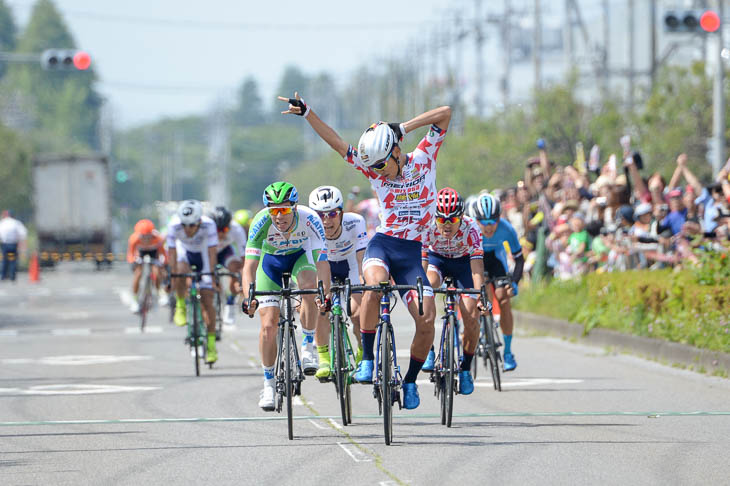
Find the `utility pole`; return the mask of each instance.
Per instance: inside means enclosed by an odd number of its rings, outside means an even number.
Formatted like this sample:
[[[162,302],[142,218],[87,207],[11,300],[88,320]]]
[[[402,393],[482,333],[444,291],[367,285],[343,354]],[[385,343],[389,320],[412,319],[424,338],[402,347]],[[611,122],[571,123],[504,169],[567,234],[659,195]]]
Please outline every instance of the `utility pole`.
[[[504,11],[500,25],[500,30],[503,54],[503,73],[500,86],[502,97],[502,104],[505,109],[508,106],[510,93],[510,81],[512,61],[512,47],[511,40],[512,16],[513,14],[511,0],[504,0]]]
[[[572,0],[564,0],[564,14],[565,18],[564,23],[564,40],[566,48],[565,50],[566,54],[566,64],[568,68],[570,72],[575,64],[575,51],[573,29],[573,21],[571,17],[572,9]]]
[[[212,114],[208,148],[208,165],[209,169],[208,178],[208,199],[213,206],[223,205],[227,205],[228,201],[227,172],[229,153],[228,147],[229,143],[228,136],[228,129],[225,118],[225,113],[221,106],[217,106]]]
[[[483,23],[481,5],[483,0],[475,0],[475,23],[474,27],[475,37],[475,55],[476,83],[474,99],[474,105],[476,109],[476,114],[479,119],[483,116],[484,90],[484,75],[482,54],[483,40],[483,33],[482,29]]]
[[[723,47],[723,33],[724,27],[721,20],[720,28],[714,34],[710,34],[713,49],[712,56],[714,60],[713,91],[713,140],[714,150],[711,150],[713,157],[711,161],[713,173],[713,177],[716,177],[725,161],[725,119],[724,96],[723,83],[724,85],[724,70],[723,59],[721,55]],[[715,5],[717,13],[720,19],[724,19],[723,13],[723,0],[715,0]]]
[[[611,76],[609,67],[610,57],[610,11],[609,0],[602,0],[603,20],[602,24],[603,34],[602,69],[603,90],[606,95],[608,94],[610,87],[610,76]]]
[[[650,14],[650,64],[650,87],[653,92],[656,77],[657,63],[656,55],[657,49],[657,29],[656,20],[657,14],[656,7],[656,3],[652,1],[653,2],[649,2]]]
[[[534,87],[535,91],[541,90],[541,52],[542,48],[541,23],[541,10],[540,6],[541,0],[534,0],[534,26],[533,49],[534,82]]]
[[[628,52],[629,66],[627,75],[628,85],[628,95],[627,99],[629,112],[633,112],[634,104],[634,96],[635,56],[635,26],[634,21],[635,7],[634,0],[627,0],[629,26],[628,39]]]

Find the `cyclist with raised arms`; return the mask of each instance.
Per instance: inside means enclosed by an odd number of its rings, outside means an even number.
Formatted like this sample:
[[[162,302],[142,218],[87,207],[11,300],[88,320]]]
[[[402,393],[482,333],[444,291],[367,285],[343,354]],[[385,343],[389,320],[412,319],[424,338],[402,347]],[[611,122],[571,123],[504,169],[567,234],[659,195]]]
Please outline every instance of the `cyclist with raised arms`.
[[[215,222],[203,214],[202,204],[196,200],[186,200],[179,206],[177,215],[172,218],[168,226],[167,242],[170,264],[172,268],[172,273],[189,273],[193,264],[199,272],[210,273],[217,263],[217,249],[218,239]],[[202,276],[200,284],[201,306],[202,314],[208,333],[206,363],[213,363],[218,360],[215,337],[215,314],[213,302],[213,281],[210,275]],[[187,322],[185,297],[186,287],[186,278],[174,278],[172,284],[176,291],[177,298],[174,319],[175,324],[179,326],[185,326]]]
[[[363,261],[364,278],[367,285],[377,285],[393,278],[396,284],[416,285],[418,276],[422,278],[424,285],[423,315],[419,315],[418,306],[414,298],[415,292],[408,292],[404,297],[416,326],[408,369],[403,381],[405,409],[415,409],[420,403],[416,381],[434,338],[435,305],[432,288],[427,285],[427,276],[420,262],[423,237],[434,215],[436,202],[436,157],[445,137],[451,116],[451,108],[445,106],[428,111],[404,123],[377,123],[368,128],[360,138],[357,148],[348,144],[330,127],[295,93],[294,98],[278,98],[289,103],[289,109],[281,113],[304,116],[316,133],[358,171],[368,178],[377,195],[382,212],[380,224],[375,235],[368,244]],[[365,292],[360,317],[363,357],[354,380],[366,383],[371,382],[374,368],[374,345],[379,314],[379,292]],[[431,127],[412,153],[403,152],[399,144],[405,134],[423,126]]]
[[[431,285],[435,288],[440,287],[445,277],[451,277],[458,288],[480,288],[483,282],[484,267],[483,262],[482,235],[479,228],[473,219],[465,215],[464,199],[453,189],[448,187],[439,191],[435,217],[424,242],[423,261]],[[459,378],[459,393],[466,395],[471,394],[474,388],[471,372],[471,364],[479,336],[477,296],[462,294],[459,303],[464,323],[463,359],[460,365]],[[423,367],[423,371],[433,371],[435,356],[432,348]]]
[[[326,251],[333,281],[337,279],[343,282],[349,278],[352,284],[356,285],[361,283],[363,257],[367,246],[368,239],[365,219],[361,215],[350,212],[343,212],[344,202],[341,191],[333,186],[320,186],[311,192],[309,198],[309,207],[317,212],[323,223],[326,240]],[[330,329],[325,317],[325,323],[317,328],[317,343],[325,343],[318,346],[319,362],[319,368],[315,376],[322,381],[330,377],[329,333]],[[360,327],[359,310],[362,297],[361,293],[353,293],[351,300],[351,318],[358,341],[358,349],[356,361],[360,361],[362,354],[362,346],[360,336]]]
[[[257,289],[263,291],[279,291],[283,285],[282,274],[289,272],[300,288],[316,288],[318,279],[323,281],[326,296],[330,292],[330,270],[325,249],[325,235],[320,218],[314,211],[306,207],[297,205],[298,193],[295,187],[287,182],[275,182],[266,187],[263,196],[264,207],[254,218],[251,224],[242,278],[244,299],[242,308],[249,316],[253,316],[257,308],[261,309],[261,327],[259,337],[259,347],[264,375],[264,385],[258,405],[265,411],[274,411],[275,381],[274,372],[277,349],[277,335],[280,312],[278,296],[264,296],[249,303],[249,285],[255,281]],[[317,371],[317,363],[313,348],[315,331],[319,319],[317,308],[324,313],[328,303],[322,303],[312,295],[304,295],[302,299],[300,314],[304,339],[301,358],[304,372],[311,375]],[[327,341],[317,341],[321,344]]]
[[[508,242],[515,264],[512,275],[512,285],[495,289],[495,294],[500,307],[500,325],[504,337],[505,345],[503,355],[504,372],[515,370],[517,364],[511,349],[513,330],[513,318],[511,310],[510,299],[513,295],[517,295],[518,284],[522,276],[524,261],[522,250],[516,231],[507,220],[501,218],[501,207],[498,198],[490,194],[484,194],[477,198],[469,207],[468,212],[478,223],[483,236],[482,243],[484,251],[484,268],[491,278],[507,277],[508,267],[504,242]]]
[[[247,237],[246,230],[237,222],[232,219],[232,215],[228,209],[223,206],[217,206],[209,216],[215,221],[219,241],[217,247],[217,259],[218,263],[224,266],[229,272],[240,272],[243,267],[243,259],[245,251]],[[229,324],[233,322],[235,298],[240,292],[240,280],[231,277],[229,287],[229,292],[227,296],[226,307],[223,313],[223,321]]]

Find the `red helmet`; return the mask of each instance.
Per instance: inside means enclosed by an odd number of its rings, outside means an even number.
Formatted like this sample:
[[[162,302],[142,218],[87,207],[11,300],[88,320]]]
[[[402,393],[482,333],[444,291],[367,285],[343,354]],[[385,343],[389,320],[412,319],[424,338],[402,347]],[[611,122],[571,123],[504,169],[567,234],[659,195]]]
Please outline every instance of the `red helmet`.
[[[457,191],[449,187],[441,189],[438,193],[437,198],[436,216],[444,217],[461,216],[464,212],[464,201]]]
[[[147,219],[142,219],[135,224],[134,231],[139,234],[144,235],[150,234],[154,231],[155,227],[153,222]]]

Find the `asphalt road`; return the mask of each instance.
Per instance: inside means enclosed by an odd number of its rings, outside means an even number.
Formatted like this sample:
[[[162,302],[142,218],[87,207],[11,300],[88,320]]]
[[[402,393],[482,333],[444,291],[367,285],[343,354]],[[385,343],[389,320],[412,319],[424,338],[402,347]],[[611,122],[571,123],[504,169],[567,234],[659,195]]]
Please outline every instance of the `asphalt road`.
[[[261,411],[257,406],[262,379],[257,348],[258,321],[239,316],[219,344],[220,361],[196,379],[188,350],[183,344],[184,331],[169,324],[162,308],[153,312],[148,333],[140,335],[136,318],[124,306],[130,275],[122,270],[100,273],[70,265],[43,275],[41,283],[0,284],[0,485],[55,484],[327,484],[370,485],[381,484],[730,484],[730,380],[701,375],[554,339],[517,335],[512,345],[520,366],[503,378],[503,393],[495,392],[482,368],[474,395],[456,397],[454,424],[450,429],[440,425],[438,403],[427,380],[420,383],[421,407],[396,413],[394,445],[385,446],[371,386],[354,386],[354,424],[342,428],[333,385],[307,379],[296,407],[295,440],[287,440],[285,416]],[[405,364],[413,328],[400,305],[395,313],[398,345]]]

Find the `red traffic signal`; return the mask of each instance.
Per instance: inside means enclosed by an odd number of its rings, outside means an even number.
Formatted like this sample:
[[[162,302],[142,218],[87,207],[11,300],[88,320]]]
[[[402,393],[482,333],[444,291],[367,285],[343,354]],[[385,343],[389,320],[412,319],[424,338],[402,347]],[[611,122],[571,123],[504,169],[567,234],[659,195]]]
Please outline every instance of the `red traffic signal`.
[[[74,54],[73,59],[73,63],[77,70],[85,70],[89,68],[91,63],[90,55],[84,51],[79,51]]]
[[[90,67],[91,61],[89,54],[83,51],[72,49],[48,49],[42,52],[40,61],[43,69],[53,71],[81,71],[86,70]]]
[[[709,10],[703,13],[700,18],[700,25],[703,30],[710,33],[715,32],[720,28],[720,23],[721,23],[719,15],[715,11]]]

